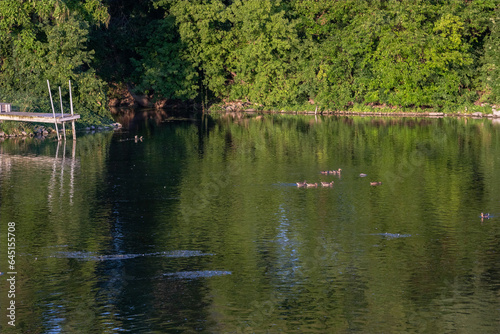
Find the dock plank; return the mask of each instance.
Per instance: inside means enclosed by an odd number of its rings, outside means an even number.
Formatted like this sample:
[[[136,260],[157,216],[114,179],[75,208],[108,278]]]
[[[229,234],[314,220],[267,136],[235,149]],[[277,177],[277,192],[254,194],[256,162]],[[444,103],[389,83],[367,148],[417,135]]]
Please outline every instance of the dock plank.
[[[27,122],[53,123],[54,123],[54,115],[50,113],[44,113],[22,112],[9,112],[7,113],[0,113],[0,120],[20,121]],[[66,122],[75,120],[80,119],[80,115],[76,114],[73,115],[69,114],[56,114],[55,118],[58,125]]]

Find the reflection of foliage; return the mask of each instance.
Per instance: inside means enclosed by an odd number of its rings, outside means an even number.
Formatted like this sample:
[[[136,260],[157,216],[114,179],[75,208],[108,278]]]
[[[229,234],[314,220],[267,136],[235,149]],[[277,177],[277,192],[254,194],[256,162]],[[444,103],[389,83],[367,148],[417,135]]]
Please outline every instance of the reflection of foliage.
[[[192,211],[188,221],[179,213],[177,238],[171,241],[180,245],[193,242],[192,237],[207,245],[221,245],[213,252],[227,254],[226,244],[232,245],[230,253],[219,265],[239,267],[244,263],[246,270],[255,270],[253,281],[239,282],[217,299],[222,303],[230,301],[251,312],[246,316],[226,313],[229,324],[235,319],[235,331],[245,333],[287,328],[282,315],[288,320],[301,318],[294,310],[325,314],[325,318],[309,324],[315,328],[335,328],[337,332],[351,328],[379,328],[381,322],[394,328],[439,329],[442,323],[430,317],[422,303],[452,288],[443,283],[460,275],[464,269],[453,262],[468,255],[471,235],[461,225],[462,217],[469,214],[469,208],[482,206],[480,197],[470,197],[470,190],[480,188],[492,195],[493,187],[482,178],[497,179],[492,163],[500,144],[500,132],[486,120],[367,118],[317,118],[302,116],[264,116],[261,120],[217,115],[200,143],[195,135],[185,154],[191,162],[184,171],[179,212]],[[318,170],[343,167],[343,180],[336,180],[335,191],[296,191],[295,187],[270,190],[271,185],[319,178]],[[428,238],[437,225],[449,231],[455,248],[440,252],[440,248],[453,247]],[[387,184],[375,191],[353,177],[362,171]],[[408,238],[393,240],[370,234],[378,231],[411,234]],[[203,205],[197,206],[193,199],[197,192],[214,188],[218,190],[205,197]],[[284,245],[279,235],[284,221],[289,223]],[[257,240],[268,240],[274,238],[274,242],[260,244]],[[356,322],[363,309],[363,324]],[[255,281],[262,282],[262,288],[254,288]],[[298,320],[304,332],[308,326]],[[486,201],[491,204],[499,198],[494,197]],[[301,290],[308,291],[302,299]]]
[[[90,301],[87,305],[81,304],[75,305],[76,309],[71,309],[66,316],[65,320],[61,325],[63,332],[70,333],[87,333],[90,331],[99,331],[99,327],[95,324],[99,321],[96,321],[96,316],[98,311]]]
[[[19,230],[26,253],[39,255],[37,262],[30,256],[19,257],[30,271],[29,281],[20,284],[23,303],[38,305],[31,318],[42,324],[50,308],[40,299],[49,296],[63,305],[54,313],[68,317],[64,325],[78,330],[81,319],[95,332],[112,331],[111,324],[126,329],[129,305],[152,305],[146,318],[134,318],[134,323],[148,324],[150,332],[173,320],[183,324],[197,323],[206,332],[400,332],[445,332],[448,324],[468,322],[468,327],[481,328],[481,323],[495,323],[489,306],[499,304],[491,290],[498,268],[498,228],[493,224],[481,227],[476,213],[484,207],[499,207],[496,186],[500,181],[497,158],[500,147],[500,130],[488,120],[452,119],[319,117],[270,115],[254,118],[223,115],[204,116],[200,123],[170,122],[151,130],[143,142],[112,140],[111,133],[79,137],[77,145],[78,168],[74,180],[77,188],[71,206],[68,198],[70,170],[51,165],[35,168],[29,163],[16,163],[8,172],[6,160],[1,173],[1,220],[19,220]],[[62,245],[67,249],[113,255],[118,244],[126,248],[157,247],[163,250],[197,249],[214,255],[210,259],[193,257],[157,262],[152,259],[141,259],[124,269],[116,262],[50,258],[52,245]],[[298,189],[290,183],[305,179],[312,181],[324,178],[317,171],[342,167],[342,178],[336,178],[333,189]],[[207,269],[232,271],[232,275],[192,281],[165,280],[164,272]],[[56,144],[27,139],[23,147],[2,142],[3,153],[37,152],[37,156],[54,157]],[[454,308],[470,304],[474,296],[481,296],[478,308],[465,315]],[[366,184],[371,180],[357,177],[361,171],[385,184],[375,189]],[[378,234],[387,232],[412,235],[404,238],[385,238]],[[66,147],[66,163],[71,161]],[[79,305],[89,311],[79,312]]]

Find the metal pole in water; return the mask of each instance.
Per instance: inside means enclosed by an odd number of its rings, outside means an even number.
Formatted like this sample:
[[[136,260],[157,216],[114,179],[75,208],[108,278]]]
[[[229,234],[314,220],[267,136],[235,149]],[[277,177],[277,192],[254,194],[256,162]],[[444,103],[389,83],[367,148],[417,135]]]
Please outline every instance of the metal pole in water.
[[[70,103],[71,115],[73,115],[73,108],[72,95],[71,82],[69,79],[69,89],[70,99]]]
[[[53,112],[54,119],[54,123],[56,128],[56,132],[58,140],[59,142],[60,140],[60,138],[58,130],[56,117],[55,112],[54,106],[53,103],[52,95],[51,93],[49,80],[47,80],[48,87],[49,91],[50,99]]]
[[[70,104],[71,114],[73,117],[73,110],[72,93],[71,86],[71,82],[69,79],[69,86],[70,100]],[[73,141],[74,140],[76,140],[76,133],[75,126],[75,122],[73,119],[72,124]]]
[[[60,103],[61,107],[61,115],[62,119],[64,117],[63,106],[62,100],[61,87],[59,86]],[[64,140],[66,140],[65,129],[65,124],[63,120],[62,124],[63,128],[63,132]]]

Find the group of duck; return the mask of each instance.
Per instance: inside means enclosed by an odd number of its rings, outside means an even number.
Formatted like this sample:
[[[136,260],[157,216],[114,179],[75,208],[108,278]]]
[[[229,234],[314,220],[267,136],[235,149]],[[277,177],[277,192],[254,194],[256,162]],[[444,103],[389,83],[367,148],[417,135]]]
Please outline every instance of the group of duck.
[[[318,183],[307,183],[307,181],[302,181],[304,182],[296,182],[297,187],[302,188],[316,188],[318,187]],[[339,176],[340,179],[342,169],[339,168],[338,170],[332,170],[320,171],[320,174],[327,175],[334,175]],[[481,212],[480,217],[482,222],[485,219],[489,219],[493,217],[493,216],[488,213],[485,213]],[[333,187],[334,183],[334,181],[330,181],[332,182],[320,182],[321,187]],[[372,186],[377,186],[382,185],[382,182],[370,182],[371,187]],[[358,175],[360,176],[358,177],[365,177],[368,175],[366,174],[362,173]]]
[[[316,188],[318,187],[318,183],[307,183],[307,181],[302,181],[304,182],[298,182],[296,183],[297,187],[302,188]],[[336,175],[340,177],[342,169],[340,168],[337,170],[332,170],[320,171],[320,174],[327,175]],[[332,182],[320,182],[321,187],[333,187],[334,183],[334,181],[330,181]],[[382,184],[382,182],[370,182],[371,187],[372,186],[377,186]],[[363,173],[359,174],[360,177],[366,177],[367,175]]]

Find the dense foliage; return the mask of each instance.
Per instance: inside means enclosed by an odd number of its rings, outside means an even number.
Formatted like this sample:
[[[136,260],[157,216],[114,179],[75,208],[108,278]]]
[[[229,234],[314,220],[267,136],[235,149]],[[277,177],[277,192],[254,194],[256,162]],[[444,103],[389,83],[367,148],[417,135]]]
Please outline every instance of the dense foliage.
[[[242,100],[269,108],[324,109],[345,109],[353,106],[382,105],[410,108],[437,108],[447,110],[461,110],[479,103],[500,103],[500,26],[500,0],[449,0],[441,1],[419,0],[280,0],[147,0],[92,0],[80,1],[48,0],[40,2],[9,0],[0,2],[1,23],[0,94],[25,92],[40,97],[45,89],[45,78],[60,84],[69,78],[78,83],[80,101],[96,109],[104,108],[103,88],[105,83],[132,88],[136,93],[159,99],[229,101]]]
[[[86,119],[107,115],[105,100],[105,82],[97,77],[92,65],[94,52],[87,47],[91,27],[105,23],[108,17],[107,8],[98,0],[74,1],[44,0],[43,1],[5,0],[0,2],[0,100],[9,100],[24,110],[46,110],[50,108],[47,81],[50,80],[54,97],[58,98],[57,87],[60,86],[65,95],[65,101],[69,101],[68,93],[69,89],[68,81],[71,80],[73,85],[73,98],[78,111]]]

